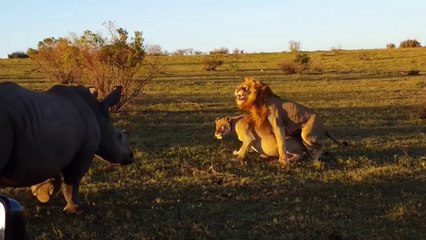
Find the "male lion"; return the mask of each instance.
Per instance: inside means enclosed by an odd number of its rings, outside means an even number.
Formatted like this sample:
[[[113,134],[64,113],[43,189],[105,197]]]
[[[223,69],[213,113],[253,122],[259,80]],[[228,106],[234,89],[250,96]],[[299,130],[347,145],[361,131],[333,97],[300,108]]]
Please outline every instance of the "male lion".
[[[235,150],[233,154],[238,155],[236,160],[243,161],[250,148],[261,154],[262,157],[279,157],[278,148],[276,139],[271,129],[263,129],[253,126],[249,115],[238,115],[240,116],[217,118],[215,121],[216,128],[215,133],[215,138],[220,139],[229,134],[237,135],[238,139],[243,143],[239,151]],[[286,139],[287,150],[286,154],[290,156],[289,161],[298,161],[307,150],[303,144],[301,137],[290,137]]]
[[[236,102],[239,108],[248,112],[257,128],[267,129],[271,129],[276,138],[279,156],[279,162],[283,164],[287,164],[286,148],[286,135],[294,135],[296,131],[301,130],[301,136],[306,147],[312,152],[312,160],[317,160],[320,156],[323,150],[323,141],[326,136],[333,140],[336,143],[342,146],[347,146],[348,142],[340,142],[333,138],[326,129],[321,118],[311,110],[302,105],[292,101],[284,100],[275,95],[267,84],[261,82],[251,77],[246,77],[243,83],[241,83],[235,91]]]

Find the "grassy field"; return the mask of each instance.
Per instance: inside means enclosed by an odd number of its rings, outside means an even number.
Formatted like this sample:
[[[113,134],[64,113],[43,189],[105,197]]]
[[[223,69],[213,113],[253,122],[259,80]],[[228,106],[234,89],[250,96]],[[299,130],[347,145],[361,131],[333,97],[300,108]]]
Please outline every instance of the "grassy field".
[[[111,167],[97,159],[81,184],[81,196],[91,210],[82,216],[69,216],[61,212],[66,202],[60,194],[46,204],[38,203],[28,188],[13,189],[5,188],[0,192],[20,201],[24,206],[29,231],[35,239],[426,239],[426,48],[411,49],[308,52],[315,70],[305,74],[286,75],[278,68],[282,62],[293,58],[292,53],[272,53],[224,56],[225,64],[215,72],[204,72],[202,63],[205,56],[165,57],[159,58],[166,66],[166,74],[159,76],[149,84],[145,95],[136,100],[131,112],[114,116],[115,124],[131,132],[131,144],[136,156],[136,163],[125,167]],[[249,154],[245,165],[231,163],[232,151],[241,145],[233,136],[220,141],[213,139],[215,117],[240,114],[234,102],[233,91],[245,76],[254,76],[269,84],[277,95],[297,101],[315,110],[324,118],[328,127],[335,136],[349,141],[351,146],[343,149],[329,141],[326,146],[329,153],[317,162],[304,162],[282,167],[275,162],[264,162],[254,153]],[[33,89],[43,89],[52,84],[42,78],[30,60],[0,60],[0,81],[14,81]],[[410,76],[406,73],[413,70],[421,71],[418,75]]]

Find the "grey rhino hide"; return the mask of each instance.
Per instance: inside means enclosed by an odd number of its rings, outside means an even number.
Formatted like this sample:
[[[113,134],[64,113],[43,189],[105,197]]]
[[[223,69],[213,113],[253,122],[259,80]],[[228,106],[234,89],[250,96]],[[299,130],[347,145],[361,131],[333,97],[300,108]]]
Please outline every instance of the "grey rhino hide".
[[[69,190],[72,194],[72,199],[67,200],[68,205],[73,200],[78,205],[78,189],[79,183],[93,161],[93,156],[97,154],[108,161],[120,164],[132,163],[133,157],[128,145],[127,138],[117,129],[113,127],[108,108],[117,104],[121,96],[121,87],[116,88],[104,101],[97,101],[87,88],[80,86],[55,86],[44,92],[36,92],[25,89],[14,83],[0,83],[0,186],[22,187],[33,185],[62,174],[65,185],[69,185]]]

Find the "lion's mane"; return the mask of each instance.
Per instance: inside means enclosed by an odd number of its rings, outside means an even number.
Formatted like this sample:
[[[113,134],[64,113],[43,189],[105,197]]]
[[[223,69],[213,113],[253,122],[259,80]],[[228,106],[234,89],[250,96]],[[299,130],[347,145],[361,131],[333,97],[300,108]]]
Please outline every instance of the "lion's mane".
[[[238,86],[237,90],[242,89],[246,89],[250,92],[247,100],[243,104],[239,105],[239,108],[248,112],[251,116],[250,120],[258,127],[264,127],[269,126],[269,122],[267,121],[268,109],[265,103],[266,99],[273,97],[277,97],[272,91],[270,87],[266,84],[261,82],[253,77],[245,77],[244,82]]]

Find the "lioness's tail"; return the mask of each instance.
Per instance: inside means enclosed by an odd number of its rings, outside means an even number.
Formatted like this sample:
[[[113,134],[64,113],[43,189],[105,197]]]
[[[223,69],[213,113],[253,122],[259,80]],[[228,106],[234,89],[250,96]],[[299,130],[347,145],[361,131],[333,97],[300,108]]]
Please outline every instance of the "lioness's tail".
[[[349,143],[345,141],[340,141],[336,139],[327,131],[325,131],[325,133],[332,141],[341,146],[345,146],[343,147],[349,146]]]

